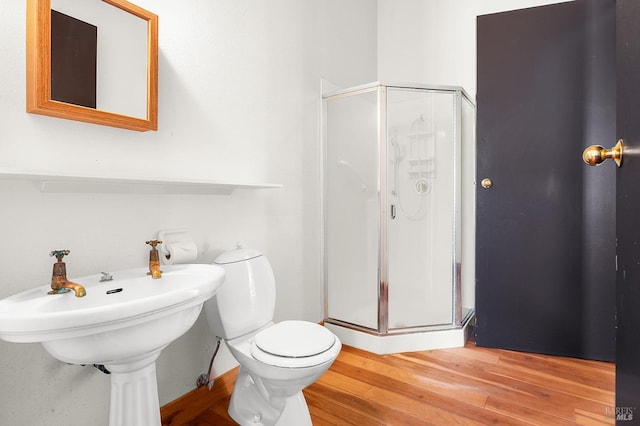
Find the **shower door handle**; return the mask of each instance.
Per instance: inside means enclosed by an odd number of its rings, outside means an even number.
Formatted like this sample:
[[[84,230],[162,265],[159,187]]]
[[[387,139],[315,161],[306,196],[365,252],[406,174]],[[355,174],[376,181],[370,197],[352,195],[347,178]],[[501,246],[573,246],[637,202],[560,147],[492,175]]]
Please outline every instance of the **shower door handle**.
[[[393,204],[391,204],[390,209],[391,219],[395,219],[396,217],[396,206]]]

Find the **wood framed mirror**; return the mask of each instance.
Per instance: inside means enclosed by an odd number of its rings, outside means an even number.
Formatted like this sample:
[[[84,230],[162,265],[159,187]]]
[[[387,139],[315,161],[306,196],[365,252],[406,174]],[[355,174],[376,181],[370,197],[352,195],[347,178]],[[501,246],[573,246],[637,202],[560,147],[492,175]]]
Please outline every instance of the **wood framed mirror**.
[[[108,70],[101,73],[102,66],[97,59],[98,74],[118,74],[113,77],[121,82],[143,86],[146,81],[146,88],[138,87],[141,91],[142,112],[134,114],[116,109],[107,108],[102,109],[99,101],[95,108],[62,101],[52,98],[52,0],[27,0],[27,33],[26,42],[27,72],[26,79],[27,85],[26,112],[139,131],[157,130],[158,54],[158,16],[125,0],[90,0],[93,2],[108,5],[127,19],[143,20],[136,26],[143,25],[142,43],[146,43],[146,50],[137,55],[144,65],[142,70],[130,78]],[[128,93],[124,93],[121,100],[126,105]],[[98,40],[101,32],[98,24]],[[76,4],[88,4],[84,1]],[[141,80],[141,84],[134,83]],[[100,98],[100,89],[97,96]],[[122,31],[120,26],[117,31]],[[103,93],[111,91],[107,89]]]

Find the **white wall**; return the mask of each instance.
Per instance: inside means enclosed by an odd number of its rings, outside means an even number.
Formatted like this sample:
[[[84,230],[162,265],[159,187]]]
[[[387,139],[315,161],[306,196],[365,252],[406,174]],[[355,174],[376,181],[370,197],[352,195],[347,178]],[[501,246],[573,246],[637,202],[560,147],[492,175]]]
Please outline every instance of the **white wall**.
[[[25,1],[0,1],[0,57],[0,167],[35,171],[112,176],[149,177],[283,183],[282,189],[236,191],[232,196],[118,194],[43,194],[30,182],[0,181],[0,233],[4,250],[1,257],[0,298],[50,281],[52,260],[48,252],[59,247],[72,250],[66,265],[70,277],[147,264],[149,248],[143,243],[162,228],[187,227],[194,236],[200,253],[198,261],[208,262],[237,242],[263,250],[273,265],[277,280],[276,320],[294,318],[316,321],[322,320],[319,191],[319,117],[321,76],[343,87],[376,80],[376,4],[370,0],[274,1],[230,0],[136,0],[139,5],[159,15],[159,131],[141,133],[25,113]],[[69,366],[50,357],[39,344],[0,343],[0,394],[0,425],[67,425],[106,424],[109,400],[109,378],[91,367]],[[193,389],[197,376],[207,369],[214,341],[202,316],[194,327],[160,354],[157,372],[161,405]],[[235,364],[224,350],[215,366],[219,375]]]

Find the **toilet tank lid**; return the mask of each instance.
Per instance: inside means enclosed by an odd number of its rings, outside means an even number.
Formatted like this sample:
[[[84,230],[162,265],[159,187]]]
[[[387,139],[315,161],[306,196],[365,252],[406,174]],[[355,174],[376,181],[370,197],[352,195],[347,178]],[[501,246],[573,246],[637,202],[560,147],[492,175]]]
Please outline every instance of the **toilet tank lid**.
[[[214,263],[219,264],[225,264],[239,262],[244,261],[264,255],[260,251],[253,249],[246,249],[239,247],[235,248],[237,249],[227,251],[218,256],[214,261]]]

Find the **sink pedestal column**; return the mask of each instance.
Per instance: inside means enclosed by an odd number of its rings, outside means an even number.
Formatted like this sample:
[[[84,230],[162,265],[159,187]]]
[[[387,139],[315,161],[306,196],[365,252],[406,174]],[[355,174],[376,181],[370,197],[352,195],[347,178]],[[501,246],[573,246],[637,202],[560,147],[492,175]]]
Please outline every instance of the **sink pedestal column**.
[[[157,387],[156,370],[156,360],[161,352],[157,351],[143,359],[124,364],[111,364],[105,365],[111,373],[111,392],[109,426],[120,426],[161,425],[160,411]]]

